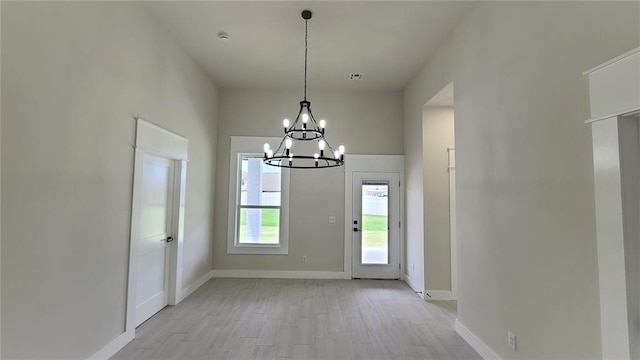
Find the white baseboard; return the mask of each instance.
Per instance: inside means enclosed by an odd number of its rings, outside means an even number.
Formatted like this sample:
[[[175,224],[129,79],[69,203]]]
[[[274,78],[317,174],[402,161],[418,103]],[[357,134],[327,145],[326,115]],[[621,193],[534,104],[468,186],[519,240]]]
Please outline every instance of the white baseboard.
[[[470,330],[457,319],[456,318],[455,327],[456,331],[464,340],[468,342],[471,347],[485,360],[501,360],[501,358],[488,346]]]
[[[216,269],[212,271],[213,275],[211,276],[218,278],[272,278],[295,279],[345,279],[345,273],[336,271],[290,271],[268,270],[246,270],[224,269]]]
[[[457,300],[456,296],[455,295],[452,291],[442,290],[425,290],[425,294],[424,298],[427,300]]]
[[[211,270],[193,282],[185,288],[180,292],[179,299],[178,303],[179,303],[187,297],[213,277],[214,277],[214,270]]]
[[[401,275],[401,280],[402,280],[412,289],[413,289],[420,298],[423,299],[425,298],[424,293],[424,292],[421,285],[419,284],[407,274],[403,273]]]
[[[100,350],[89,357],[90,360],[105,360],[110,358],[115,354],[127,344],[134,339],[134,331],[129,331],[121,334],[113,340]]]

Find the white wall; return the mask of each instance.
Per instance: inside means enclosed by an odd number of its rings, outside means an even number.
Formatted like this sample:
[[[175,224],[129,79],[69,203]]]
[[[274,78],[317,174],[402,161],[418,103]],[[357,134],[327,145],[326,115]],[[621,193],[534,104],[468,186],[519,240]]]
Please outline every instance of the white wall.
[[[299,270],[314,271],[343,271],[344,253],[344,167],[318,170],[291,170],[289,255],[230,255],[226,253],[228,212],[215,212],[215,242],[213,252],[213,268],[219,269]],[[398,92],[370,92],[310,91],[308,97],[311,102],[314,115],[317,119],[327,119],[326,137],[334,148],[343,143],[346,148],[346,162],[350,154],[402,154],[402,94]],[[229,160],[230,135],[254,136],[282,136],[282,118],[293,119],[297,114],[302,91],[276,91],[222,90],[220,96],[220,107],[216,188],[216,207],[226,209],[228,204]],[[327,223],[330,215],[336,216],[336,223]],[[308,264],[302,264],[302,255],[308,255]],[[256,151],[261,152],[263,147],[259,146]]]
[[[450,208],[448,158],[448,148],[454,147],[454,111],[452,107],[444,106],[425,106],[423,110],[422,128],[423,132],[423,150],[422,157],[423,161],[424,229],[424,235],[425,289],[430,290],[441,290],[448,291],[452,290],[451,277]]]
[[[136,4],[119,2],[2,2],[2,224],[2,358],[87,358],[124,331],[135,130],[135,115],[190,138],[186,206],[183,282],[186,286],[210,270],[211,232],[217,111],[217,89],[195,63]]]
[[[582,122],[589,117],[589,98],[587,80],[582,75],[583,71],[638,46],[639,4],[630,2],[480,2],[405,90],[405,135],[421,126],[423,104],[451,81],[455,81],[455,112],[457,223],[460,271],[458,319],[502,358],[596,358],[601,357],[598,280],[594,217],[593,172],[589,127]],[[405,158],[414,159],[421,155],[421,137],[405,136]],[[513,352],[506,345],[507,329],[518,336],[518,352]],[[422,183],[408,183],[408,200]],[[406,166],[416,166],[415,161]]]

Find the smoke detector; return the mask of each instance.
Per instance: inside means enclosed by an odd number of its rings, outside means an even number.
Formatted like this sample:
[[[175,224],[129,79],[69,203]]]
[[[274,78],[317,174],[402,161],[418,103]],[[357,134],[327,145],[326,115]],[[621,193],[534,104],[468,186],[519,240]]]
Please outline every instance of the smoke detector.
[[[352,80],[362,80],[363,78],[363,73],[351,73],[349,79]]]

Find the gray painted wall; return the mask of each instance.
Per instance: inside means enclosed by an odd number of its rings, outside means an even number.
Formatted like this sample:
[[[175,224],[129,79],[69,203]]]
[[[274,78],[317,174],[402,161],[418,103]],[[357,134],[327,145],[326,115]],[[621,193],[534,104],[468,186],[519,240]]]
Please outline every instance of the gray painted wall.
[[[448,148],[454,147],[454,112],[452,107],[432,106],[426,106],[423,110],[422,128],[423,132],[423,150],[422,157],[423,161],[424,227],[424,235],[425,289],[430,290],[440,290],[447,291],[451,290],[451,261],[450,218],[449,178],[448,165]]]
[[[559,358],[596,358],[601,357],[597,258],[595,232],[592,153],[589,127],[582,122],[589,117],[589,97],[587,80],[581,72],[640,45],[640,3],[630,2],[480,2],[405,90],[405,130],[421,127],[423,104],[453,80],[456,92],[455,112],[457,223],[460,271],[458,319],[504,359]],[[422,155],[422,138],[405,137],[405,158],[410,159]],[[514,352],[507,347],[507,329],[518,336],[518,351]],[[422,190],[422,183],[408,183],[408,194]]]
[[[215,238],[213,250],[213,268],[219,269],[301,270],[306,271],[343,271],[344,251],[344,167],[316,171],[291,170],[289,255],[231,255],[226,253],[228,215],[226,211],[215,211]],[[402,92],[362,92],[310,91],[308,98],[311,102],[314,117],[327,120],[327,138],[333,147],[345,144],[347,154],[402,154]],[[220,108],[216,188],[216,209],[228,209],[229,158],[230,135],[254,136],[282,136],[282,118],[293,119],[298,113],[301,91],[274,91],[222,90],[220,96]],[[327,223],[330,215],[336,216],[337,222],[333,224]],[[302,255],[308,255],[308,264],[302,264]],[[262,152],[262,144],[255,151]]]
[[[211,250],[217,104],[217,89],[199,67],[136,4],[120,2],[2,2],[2,228],[2,358],[87,358],[124,332],[135,131],[135,115],[190,138],[186,201],[183,283],[186,287],[211,269]]]

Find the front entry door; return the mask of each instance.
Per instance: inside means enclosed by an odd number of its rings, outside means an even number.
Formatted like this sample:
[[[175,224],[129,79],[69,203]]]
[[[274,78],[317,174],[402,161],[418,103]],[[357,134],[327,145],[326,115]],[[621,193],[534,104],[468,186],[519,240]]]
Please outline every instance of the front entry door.
[[[384,279],[398,279],[400,275],[399,263],[400,253],[400,192],[399,173],[353,172],[352,256],[352,278]]]
[[[168,287],[169,277],[170,243],[173,239],[170,234],[173,187],[173,169],[172,160],[144,154],[141,191],[139,247],[138,248],[137,285],[136,314],[136,327],[163,308],[168,305]]]

